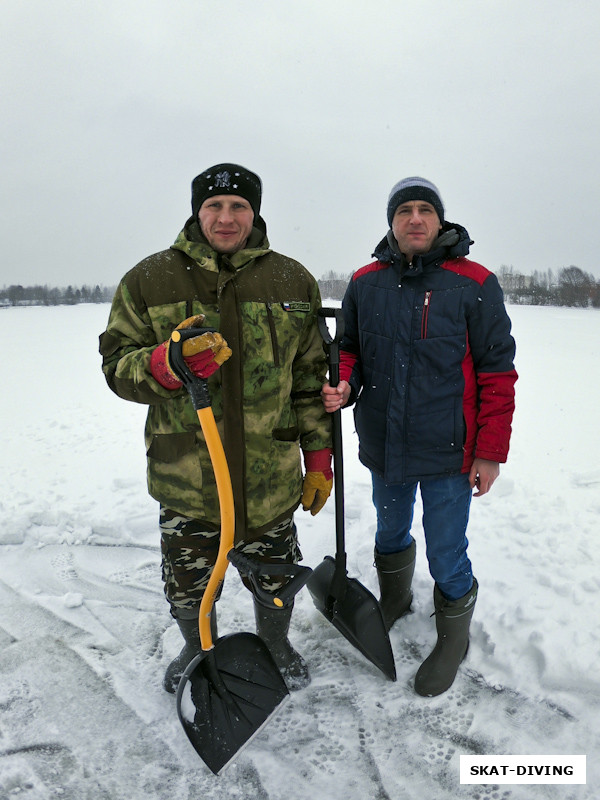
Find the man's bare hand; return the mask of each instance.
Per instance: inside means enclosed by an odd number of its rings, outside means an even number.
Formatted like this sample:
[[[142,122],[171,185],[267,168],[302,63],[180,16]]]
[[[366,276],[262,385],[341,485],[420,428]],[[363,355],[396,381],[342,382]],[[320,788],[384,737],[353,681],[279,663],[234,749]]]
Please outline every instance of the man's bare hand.
[[[469,481],[472,489],[478,489],[473,496],[478,497],[488,493],[499,474],[499,463],[479,458],[475,458],[469,474]]]
[[[332,413],[345,406],[349,398],[351,389],[348,381],[340,381],[337,387],[331,387],[329,383],[324,384],[321,391],[321,395],[324,407],[328,413]]]

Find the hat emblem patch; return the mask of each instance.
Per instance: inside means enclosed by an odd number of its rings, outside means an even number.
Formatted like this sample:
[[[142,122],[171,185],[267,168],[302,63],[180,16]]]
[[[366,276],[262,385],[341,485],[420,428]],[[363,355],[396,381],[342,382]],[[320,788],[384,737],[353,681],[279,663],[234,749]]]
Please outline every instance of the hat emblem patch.
[[[218,188],[230,188],[231,178],[231,174],[227,171],[223,171],[215,175],[215,186]]]

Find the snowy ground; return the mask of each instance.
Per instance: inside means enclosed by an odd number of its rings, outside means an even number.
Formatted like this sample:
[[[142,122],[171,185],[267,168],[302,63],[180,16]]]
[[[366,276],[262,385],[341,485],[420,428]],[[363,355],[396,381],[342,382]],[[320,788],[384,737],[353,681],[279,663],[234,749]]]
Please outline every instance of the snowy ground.
[[[197,757],[178,722],[174,699],[160,688],[163,669],[181,646],[161,591],[156,503],[146,495],[143,435],[144,408],[120,400],[108,390],[100,371],[96,337],[106,323],[108,306],[81,305],[76,307],[0,309],[2,395],[0,405],[2,423],[0,559],[0,800],[115,800],[212,799],[303,800],[342,797],[346,800],[573,799],[600,797],[600,637],[595,612],[600,600],[600,476],[598,423],[600,311],[511,306],[518,351],[518,404],[511,456],[491,494],[473,503],[469,550],[481,588],[472,628],[472,647],[452,690],[437,699],[418,698],[412,688],[414,673],[434,642],[430,580],[420,545],[416,572],[414,612],[391,632],[399,681],[389,682],[339,635],[315,609],[306,590],[299,596],[290,637],[310,664],[314,682],[291,700],[219,779]],[[587,786],[459,785],[459,754],[587,754]],[[374,522],[368,472],[357,462],[351,412],[343,412],[349,574],[377,592],[372,557]],[[296,514],[306,565],[315,566],[334,549],[334,505],[331,501],[316,518]],[[251,601],[234,570],[229,571],[219,609],[221,632],[253,630]],[[418,545],[424,540],[418,522],[414,527]]]

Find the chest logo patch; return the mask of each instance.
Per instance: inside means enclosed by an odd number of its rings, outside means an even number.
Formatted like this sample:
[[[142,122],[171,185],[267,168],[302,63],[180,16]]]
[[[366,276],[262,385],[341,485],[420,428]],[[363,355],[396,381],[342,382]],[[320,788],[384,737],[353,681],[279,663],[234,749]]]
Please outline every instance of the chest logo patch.
[[[306,313],[310,311],[311,306],[309,302],[295,301],[285,301],[280,304],[285,311]]]

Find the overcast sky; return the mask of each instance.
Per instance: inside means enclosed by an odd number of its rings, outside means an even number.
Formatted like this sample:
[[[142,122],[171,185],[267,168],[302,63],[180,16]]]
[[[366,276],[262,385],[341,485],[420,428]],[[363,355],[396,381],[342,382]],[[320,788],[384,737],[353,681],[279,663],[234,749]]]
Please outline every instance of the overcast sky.
[[[259,173],[263,180],[263,211],[272,247],[302,261],[318,278],[331,270],[345,275],[371,260],[371,252],[387,230],[386,206],[389,190],[402,176],[423,175],[439,186],[449,220],[463,223],[475,241],[470,257],[495,270],[505,263],[524,273],[576,265],[600,278],[596,239],[600,201],[599,150],[600,4],[595,0],[376,0],[228,0],[224,2],[197,0],[3,0],[1,6],[2,164],[0,284],[113,285],[141,258],[171,245],[190,213],[190,182],[198,172],[220,161],[236,161]]]

